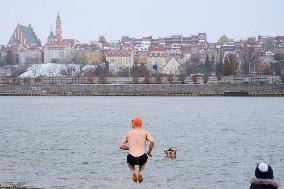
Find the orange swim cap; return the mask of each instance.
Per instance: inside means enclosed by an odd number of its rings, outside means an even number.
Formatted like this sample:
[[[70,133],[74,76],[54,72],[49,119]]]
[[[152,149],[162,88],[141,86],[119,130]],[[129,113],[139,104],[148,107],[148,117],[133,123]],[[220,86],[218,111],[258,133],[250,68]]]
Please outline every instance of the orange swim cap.
[[[142,117],[140,116],[135,116],[134,118],[133,116],[132,123],[132,127],[134,128],[138,127],[142,127]]]

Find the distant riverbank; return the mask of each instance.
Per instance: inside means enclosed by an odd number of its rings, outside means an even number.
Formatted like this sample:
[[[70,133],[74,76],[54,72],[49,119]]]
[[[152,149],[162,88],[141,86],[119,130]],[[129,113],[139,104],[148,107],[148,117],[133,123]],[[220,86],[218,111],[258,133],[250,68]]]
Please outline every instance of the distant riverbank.
[[[174,84],[83,84],[61,85],[22,85],[4,84],[0,86],[0,95],[3,96],[284,96],[284,85],[282,84],[273,85],[265,84],[261,85],[243,84],[232,85],[230,84],[202,85]]]

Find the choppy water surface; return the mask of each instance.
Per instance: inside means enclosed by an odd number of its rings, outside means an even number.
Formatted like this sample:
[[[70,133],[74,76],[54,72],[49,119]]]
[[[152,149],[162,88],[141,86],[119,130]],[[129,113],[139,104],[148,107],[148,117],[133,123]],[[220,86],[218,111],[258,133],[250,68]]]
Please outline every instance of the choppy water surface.
[[[259,98],[189,97],[0,97],[0,185],[19,184],[29,186],[42,186],[46,188],[134,188],[197,188],[249,188],[249,180],[253,177],[256,164],[261,161],[266,161],[272,165],[276,179],[283,182],[284,175],[284,98]],[[156,144],[153,158],[149,160],[144,173],[144,182],[140,185],[132,183],[126,161],[127,152],[123,152],[118,149],[118,143],[123,133],[130,129],[130,119],[136,114],[141,114],[144,119],[144,127],[152,132],[156,140]],[[165,158],[163,149],[172,145],[178,149],[176,160]]]

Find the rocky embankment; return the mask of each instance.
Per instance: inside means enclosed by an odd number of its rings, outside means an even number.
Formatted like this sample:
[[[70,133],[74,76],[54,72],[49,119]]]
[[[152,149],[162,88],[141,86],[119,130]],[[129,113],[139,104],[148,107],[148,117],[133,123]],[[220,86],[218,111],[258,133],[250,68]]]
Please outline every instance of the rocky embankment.
[[[1,186],[0,184],[0,189],[44,189],[41,187],[29,187],[15,186]]]
[[[86,96],[226,96],[226,94],[230,94],[227,96],[284,96],[284,84],[270,85],[267,84],[263,85],[239,84],[237,85],[224,84],[208,85],[199,85],[177,84],[121,84],[117,85],[113,84],[85,84],[81,85],[77,84],[73,85],[21,85],[5,84],[0,86],[0,95],[5,96],[15,95],[16,96]]]

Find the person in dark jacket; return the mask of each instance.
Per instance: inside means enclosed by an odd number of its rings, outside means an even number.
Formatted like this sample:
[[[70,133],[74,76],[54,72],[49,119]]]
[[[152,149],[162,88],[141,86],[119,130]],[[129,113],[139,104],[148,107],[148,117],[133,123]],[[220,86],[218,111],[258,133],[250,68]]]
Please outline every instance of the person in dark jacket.
[[[250,189],[278,189],[279,185],[273,179],[274,177],[272,167],[266,163],[263,162],[258,164],[255,170],[255,178],[252,179]]]

